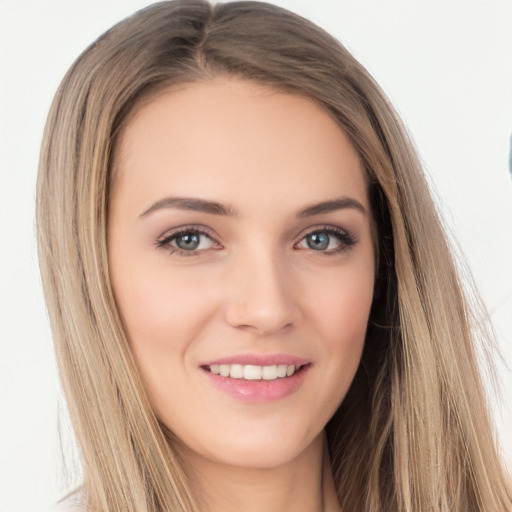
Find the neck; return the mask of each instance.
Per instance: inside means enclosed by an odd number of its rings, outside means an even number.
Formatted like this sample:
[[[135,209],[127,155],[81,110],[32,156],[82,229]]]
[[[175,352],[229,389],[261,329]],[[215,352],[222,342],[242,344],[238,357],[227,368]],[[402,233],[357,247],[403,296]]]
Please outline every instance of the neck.
[[[202,503],[201,509],[210,512],[237,512],[241,510],[245,512],[283,512],[303,510],[310,512],[341,512],[335,489],[325,436],[321,434],[297,458],[278,467],[264,468],[234,467],[203,459],[196,455],[186,456],[187,464],[198,487]]]

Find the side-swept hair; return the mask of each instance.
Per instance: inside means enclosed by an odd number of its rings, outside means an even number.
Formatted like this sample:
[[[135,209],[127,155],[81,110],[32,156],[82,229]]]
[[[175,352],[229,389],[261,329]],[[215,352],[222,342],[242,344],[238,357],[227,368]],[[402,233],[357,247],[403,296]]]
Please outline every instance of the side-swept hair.
[[[372,207],[378,257],[377,282],[362,362],[348,394],[327,427],[330,455],[340,502],[344,510],[382,512],[511,511],[511,493],[496,451],[476,359],[474,321],[415,151],[394,109],[369,74],[340,43],[312,23],[279,7],[257,2],[235,2],[213,6],[202,0],[160,2],[133,15],[103,35],[80,56],[63,79],[50,111],[43,142],[37,188],[37,219],[40,265],[62,381],[82,456],[86,509],[92,512],[158,512],[199,510],[197,496],[176,451],[172,433],[157,421],[145,393],[116,307],[109,276],[106,239],[109,195],[117,139],[137,105],[172,84],[205,81],[219,75],[237,76],[310,98],[324,107],[351,140],[365,168]]]

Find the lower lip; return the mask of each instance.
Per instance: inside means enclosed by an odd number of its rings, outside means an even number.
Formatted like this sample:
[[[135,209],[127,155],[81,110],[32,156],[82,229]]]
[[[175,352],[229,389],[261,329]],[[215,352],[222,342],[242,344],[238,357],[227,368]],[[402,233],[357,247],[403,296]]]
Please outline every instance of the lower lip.
[[[230,395],[243,401],[260,403],[278,400],[287,397],[297,390],[303,382],[310,368],[309,364],[296,373],[289,377],[279,378],[272,380],[251,380],[230,378],[214,374],[207,370],[202,369],[206,375],[215,386],[222,391]]]

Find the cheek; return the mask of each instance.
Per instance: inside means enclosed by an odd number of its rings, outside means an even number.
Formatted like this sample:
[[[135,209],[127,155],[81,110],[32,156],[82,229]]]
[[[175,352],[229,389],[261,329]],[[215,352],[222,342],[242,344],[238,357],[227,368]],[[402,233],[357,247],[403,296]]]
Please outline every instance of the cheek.
[[[369,264],[363,264],[343,270],[327,279],[323,280],[322,286],[315,286],[311,284],[309,294],[312,314],[315,318],[315,323],[322,333],[325,341],[333,350],[341,349],[346,345],[359,344],[363,342],[367,327],[370,309],[373,300],[374,278],[373,266]]]
[[[135,265],[129,267],[138,271],[124,272],[120,268],[113,269],[112,277],[117,303],[126,332],[149,399],[156,413],[163,419],[168,412],[169,390],[175,388],[182,389],[187,386],[187,361],[191,351],[201,338],[203,329],[213,314],[213,305],[215,301],[204,285],[204,281],[191,279],[187,272],[172,272],[167,268],[165,272],[153,265]],[[175,407],[185,407],[179,404]]]
[[[321,300],[317,302],[318,325],[324,330],[326,343],[330,349],[335,351],[349,349],[353,346],[355,350],[363,343],[367,327],[370,307],[372,299],[371,291],[366,293],[362,290],[358,290],[357,293],[338,293],[334,296],[332,301],[325,301],[323,309]]]
[[[204,279],[194,278],[188,272],[174,272],[167,267],[164,271],[155,265],[138,265],[134,263],[129,267],[138,271],[127,272],[118,267],[113,269],[112,277],[117,303],[133,350],[142,370],[146,368],[158,368],[162,363],[162,357],[173,353],[177,356],[183,355],[186,349],[198,338],[201,331],[213,313],[215,301],[213,294],[204,284]]]
[[[322,379],[326,398],[325,402],[326,420],[330,418],[344,398],[351,384],[359,365],[364,345],[370,310],[373,298],[373,267],[371,263],[359,271],[353,268],[350,272],[342,272],[328,280],[323,281],[323,290],[318,287],[311,287],[310,304],[310,315],[314,320],[313,324],[319,334],[323,351],[322,358],[325,362]]]

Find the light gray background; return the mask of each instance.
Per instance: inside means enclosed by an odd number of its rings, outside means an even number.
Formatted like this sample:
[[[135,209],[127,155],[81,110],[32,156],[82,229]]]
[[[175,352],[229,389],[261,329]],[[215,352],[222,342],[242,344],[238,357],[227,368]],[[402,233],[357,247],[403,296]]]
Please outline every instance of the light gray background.
[[[512,128],[512,8],[511,0],[369,1],[283,0],[275,2],[310,18],[336,36],[367,66],[401,113],[420,151],[448,226],[476,278],[489,309],[506,362],[512,363],[512,186],[508,170],[509,138]],[[46,511],[59,493],[79,476],[64,477],[63,459],[72,460],[73,446],[60,393],[47,320],[40,289],[34,237],[34,191],[39,147],[47,111],[59,81],[78,54],[94,39],[118,20],[151,2],[140,0],[106,1],[40,1],[0,0],[0,459],[0,512]],[[492,399],[507,462],[512,463],[512,377],[501,365],[504,402]],[[64,457],[60,450],[58,417],[63,420]]]

